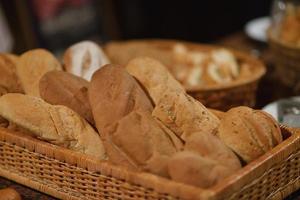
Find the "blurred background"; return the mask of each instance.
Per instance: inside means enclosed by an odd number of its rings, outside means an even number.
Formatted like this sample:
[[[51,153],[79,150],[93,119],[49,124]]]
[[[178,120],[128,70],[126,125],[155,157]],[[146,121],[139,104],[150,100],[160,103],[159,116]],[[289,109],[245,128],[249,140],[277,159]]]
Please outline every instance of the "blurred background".
[[[246,22],[257,17],[269,15],[270,12],[271,0],[239,0],[219,1],[215,0],[205,1],[164,1],[154,0],[150,1],[132,0],[128,1],[124,0],[28,0],[24,1],[16,0],[1,0],[0,7],[0,36],[2,45],[1,50],[17,53],[21,53],[29,49],[40,47],[46,48],[56,53],[63,51],[67,46],[78,41],[86,39],[91,39],[101,43],[109,40],[139,38],[166,38],[181,39],[205,43],[214,42],[225,36],[242,30]]]

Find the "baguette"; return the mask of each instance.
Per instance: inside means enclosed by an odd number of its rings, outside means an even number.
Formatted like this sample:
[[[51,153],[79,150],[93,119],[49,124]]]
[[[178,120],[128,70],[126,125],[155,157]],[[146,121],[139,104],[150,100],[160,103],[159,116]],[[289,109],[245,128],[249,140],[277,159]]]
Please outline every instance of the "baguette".
[[[34,96],[40,97],[39,90],[39,82],[42,76],[49,71],[56,70],[62,70],[61,65],[57,59],[49,52],[47,50],[41,49],[34,49],[36,50],[32,50],[28,51],[21,55],[18,61],[17,68],[17,74],[20,80],[22,86],[26,94]]]
[[[134,78],[129,75],[122,66],[106,65],[99,70],[93,75],[88,92],[91,105],[97,129],[101,132],[105,147],[110,161],[116,164],[124,166],[130,169],[142,171],[149,171],[156,174],[167,177],[167,164],[168,160],[177,150],[173,140],[169,136],[170,132],[166,133],[151,115],[153,107],[150,100],[139,85]]]
[[[36,137],[54,144],[61,146],[86,154],[96,157],[98,159],[105,159],[106,154],[100,137],[88,123],[76,113],[70,109],[64,106],[54,106],[47,103],[39,98],[27,95],[10,93],[0,97],[0,115],[11,122],[35,135]]]
[[[53,105],[63,105],[70,108],[76,112],[94,126],[94,120],[92,114],[91,108],[88,99],[88,85],[89,83],[85,80],[81,78],[66,72],[60,71],[50,71],[45,74],[41,79],[39,84],[40,94],[41,98],[47,102]]]
[[[126,67],[129,73],[135,77],[145,88],[155,105],[152,115],[161,121],[169,128],[185,141],[193,132],[210,134],[215,132],[219,124],[219,119],[207,109],[198,101],[197,101],[190,96],[186,94],[183,88],[178,81],[176,81],[164,66],[159,62],[153,59],[145,57],[142,57],[131,60]]]

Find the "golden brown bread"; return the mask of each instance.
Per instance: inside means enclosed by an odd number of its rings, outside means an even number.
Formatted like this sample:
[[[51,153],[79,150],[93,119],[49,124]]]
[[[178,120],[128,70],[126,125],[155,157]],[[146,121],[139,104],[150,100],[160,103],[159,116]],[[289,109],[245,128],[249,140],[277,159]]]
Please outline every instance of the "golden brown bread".
[[[203,188],[207,188],[212,186],[216,184],[224,178],[232,174],[232,170],[225,166],[220,164],[216,161],[207,157],[203,157],[196,153],[191,151],[182,151],[177,153],[168,161],[168,171],[172,180],[189,184],[199,187]]]
[[[105,151],[100,137],[88,123],[76,113],[70,109],[64,106],[54,106],[47,103],[41,99],[33,96],[12,93],[1,96],[0,99],[0,115],[20,127],[30,132],[40,139],[80,152],[93,156],[99,159],[105,159]]]
[[[39,85],[41,98],[47,102],[53,105],[63,105],[70,108],[76,112],[89,122],[94,125],[94,121],[91,109],[88,98],[88,85],[89,83],[85,80],[81,78],[66,72],[60,71],[50,71],[45,74],[41,79]]]
[[[92,76],[95,71],[99,69],[104,65],[110,63],[109,59],[107,57],[100,46],[93,42],[89,41],[83,41],[75,44],[69,47],[64,54],[63,58],[64,66],[67,72],[68,72],[81,77],[89,81],[90,81]]]
[[[278,144],[282,141],[282,137],[278,123],[269,115],[262,111],[256,110],[246,107],[241,106],[229,110],[222,119],[217,134],[220,139],[238,155],[247,163],[251,162],[253,160],[262,155]]]
[[[207,109],[198,101],[197,101],[190,96],[186,94],[179,82],[175,80],[165,67],[159,62],[153,59],[144,57],[136,58],[130,61],[126,67],[129,73],[135,77],[146,89],[153,101],[155,105],[152,115],[161,121],[169,128],[185,141],[193,132],[204,133],[210,134],[215,132],[219,124],[219,119]]]
[[[221,120],[224,116],[225,114],[225,112],[219,110],[208,108],[208,110]]]
[[[90,83],[88,93],[97,129],[101,132],[101,137],[103,138],[105,147],[109,156],[109,160],[115,163],[132,169],[149,171],[158,175],[167,176],[167,161],[171,155],[177,151],[173,141],[165,131],[161,127],[151,116],[151,113],[153,108],[150,101],[147,96],[134,78],[129,75],[123,67],[111,65],[107,65],[95,72]]]
[[[4,188],[6,189],[1,189],[0,192],[0,200],[21,200],[21,196],[20,195],[15,189],[11,188]]]
[[[209,187],[217,183],[226,177],[234,173],[241,168],[240,162],[236,155],[227,147],[215,136],[211,134],[199,134],[195,133],[189,136],[185,144],[184,151],[176,154],[170,160],[168,164],[168,171],[172,179],[181,182],[190,184],[204,188]]]
[[[21,55],[18,61],[17,68],[17,74],[19,78],[25,93],[30,95],[39,97],[39,82],[42,76],[49,71],[56,70],[62,70],[61,65],[57,59],[49,52],[47,50],[41,49],[34,49],[36,50],[31,50],[26,52]]]
[[[22,93],[23,91],[19,80],[16,73],[16,65],[8,58],[6,54],[0,54],[0,96],[7,93]]]

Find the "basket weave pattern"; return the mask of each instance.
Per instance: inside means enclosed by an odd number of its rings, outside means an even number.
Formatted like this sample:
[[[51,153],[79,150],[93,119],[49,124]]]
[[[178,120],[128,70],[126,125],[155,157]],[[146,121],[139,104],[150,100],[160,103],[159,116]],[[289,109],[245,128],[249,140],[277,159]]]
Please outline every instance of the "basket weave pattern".
[[[0,175],[56,197],[64,199],[72,199],[76,200],[83,199],[124,199],[131,200],[135,199],[139,200],[144,199],[163,199],[167,200],[192,199],[212,200],[227,199],[281,199],[300,187],[300,136],[298,131],[288,130],[293,135],[282,143],[255,161],[249,164],[232,176],[229,177],[219,184],[207,190],[178,183],[146,173],[137,173],[128,171],[104,161],[95,161],[83,155],[19,134],[0,128]],[[287,131],[283,126],[281,131]]]

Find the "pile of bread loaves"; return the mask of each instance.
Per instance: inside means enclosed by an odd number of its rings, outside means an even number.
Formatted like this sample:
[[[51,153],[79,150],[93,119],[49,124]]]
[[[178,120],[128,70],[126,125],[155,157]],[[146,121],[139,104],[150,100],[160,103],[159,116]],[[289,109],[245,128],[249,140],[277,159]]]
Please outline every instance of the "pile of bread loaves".
[[[271,149],[282,141],[282,137],[278,123],[271,116],[264,112],[246,107],[236,107],[225,113],[208,109],[187,94],[181,84],[175,80],[164,65],[154,59],[145,57],[138,57],[128,62],[126,66],[120,66],[109,64],[109,60],[99,46],[91,42],[81,42],[70,47],[65,53],[63,60],[64,66],[48,51],[41,49],[31,50],[18,57],[5,54],[0,54],[0,90],[2,95],[0,99],[0,114],[3,118],[0,123],[7,128],[21,131],[39,139],[113,163],[135,171],[145,171],[181,182],[204,188],[212,186]]]

